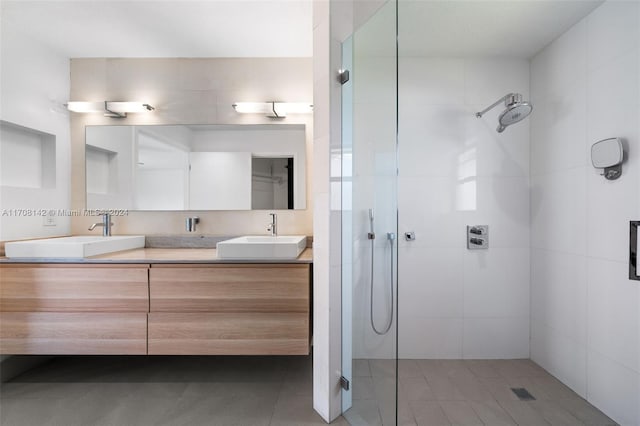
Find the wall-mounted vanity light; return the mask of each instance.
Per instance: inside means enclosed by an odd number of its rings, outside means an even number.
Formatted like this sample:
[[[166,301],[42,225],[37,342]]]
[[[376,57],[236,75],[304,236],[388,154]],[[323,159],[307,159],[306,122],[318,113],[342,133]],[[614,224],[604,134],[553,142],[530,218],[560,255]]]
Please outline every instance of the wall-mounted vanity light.
[[[309,103],[301,103],[279,102],[272,101],[270,102],[237,102],[232,105],[236,112],[241,113],[260,114],[264,114],[269,117],[276,118],[284,118],[288,114],[307,114],[313,112],[313,105]]]
[[[592,163],[595,168],[604,169],[602,175],[608,180],[614,180],[620,177],[622,172],[622,165],[624,157],[624,151],[622,142],[620,138],[608,138],[594,143],[591,148],[591,155]]]
[[[155,108],[146,103],[140,102],[131,102],[107,101],[93,102],[71,101],[66,104],[68,110],[79,113],[103,113],[105,117],[119,118],[123,118],[127,116],[127,113],[139,113],[153,111]]]

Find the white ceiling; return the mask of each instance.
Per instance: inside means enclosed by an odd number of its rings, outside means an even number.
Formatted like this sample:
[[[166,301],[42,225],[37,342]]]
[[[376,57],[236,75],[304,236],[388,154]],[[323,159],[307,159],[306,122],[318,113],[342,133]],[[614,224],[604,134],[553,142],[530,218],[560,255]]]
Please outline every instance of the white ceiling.
[[[179,0],[100,0],[64,1],[1,0],[3,26],[17,28],[46,43],[66,56],[74,58],[92,57],[312,57],[312,0],[209,0],[201,1]],[[497,56],[529,58],[599,5],[603,0],[467,0],[399,0],[400,55]],[[379,16],[372,20],[369,50],[395,51],[395,36],[393,32],[393,8],[387,8],[386,16]]]
[[[6,25],[27,33],[71,58],[102,57],[312,57],[312,4],[310,0],[211,0],[205,1],[171,0],[138,1],[124,0],[42,1],[20,0],[2,0],[2,28]]]
[[[483,0],[461,1],[454,0],[442,1],[399,0],[399,38],[400,54],[404,56],[500,56],[524,58],[530,58],[598,6],[603,1],[573,0],[513,0],[491,1]]]

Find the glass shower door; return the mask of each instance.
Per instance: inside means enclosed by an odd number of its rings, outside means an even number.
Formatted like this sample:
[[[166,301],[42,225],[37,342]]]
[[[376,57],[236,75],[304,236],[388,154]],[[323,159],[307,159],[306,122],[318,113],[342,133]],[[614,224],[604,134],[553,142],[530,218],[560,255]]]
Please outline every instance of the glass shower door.
[[[349,81],[343,84],[342,109],[342,296],[343,352],[342,373],[349,385],[343,392],[343,415],[351,425],[397,425],[397,287],[397,104],[396,1],[389,1],[365,24],[343,43],[343,68],[349,71]]]

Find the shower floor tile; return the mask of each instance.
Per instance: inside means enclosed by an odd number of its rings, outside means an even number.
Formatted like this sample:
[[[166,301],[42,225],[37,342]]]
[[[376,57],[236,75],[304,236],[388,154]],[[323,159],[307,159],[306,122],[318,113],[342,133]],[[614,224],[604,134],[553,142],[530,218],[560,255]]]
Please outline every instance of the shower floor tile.
[[[437,426],[581,426],[616,426],[615,422],[529,359],[510,360],[400,360],[398,364],[398,425]],[[344,415],[347,423],[353,426],[370,425],[395,425],[394,418],[389,416],[389,412],[394,403],[393,382],[395,371],[394,360],[354,360],[358,373],[353,379],[354,389],[369,389],[376,381],[385,380],[384,392],[356,392],[359,398]],[[524,388],[536,399],[528,401],[520,400],[511,388]]]

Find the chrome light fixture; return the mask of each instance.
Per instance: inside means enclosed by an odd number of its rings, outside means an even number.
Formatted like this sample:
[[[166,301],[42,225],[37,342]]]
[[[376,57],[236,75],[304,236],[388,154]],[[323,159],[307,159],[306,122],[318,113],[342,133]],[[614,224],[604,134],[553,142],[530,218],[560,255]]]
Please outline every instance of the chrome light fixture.
[[[147,103],[139,102],[102,101],[97,102],[71,101],[66,104],[67,110],[79,113],[103,113],[105,117],[120,118],[125,118],[128,113],[138,113],[152,111],[156,109]]]
[[[259,114],[263,114],[272,118],[285,118],[289,114],[307,114],[313,112],[313,105],[310,103],[296,103],[271,101],[269,102],[237,102],[232,105],[236,112],[240,113]]]

